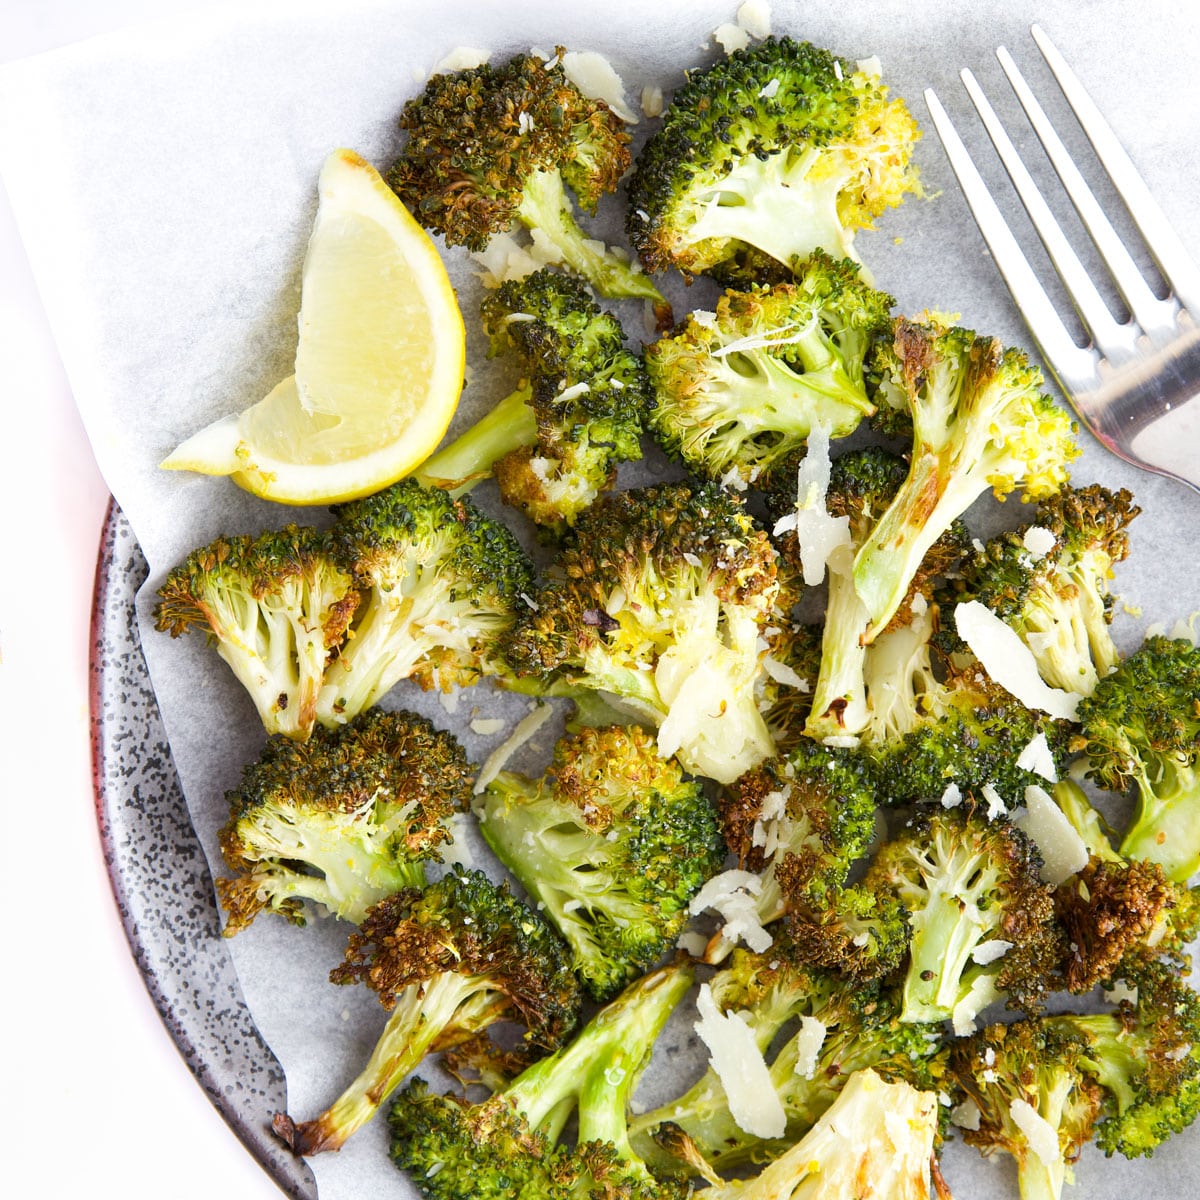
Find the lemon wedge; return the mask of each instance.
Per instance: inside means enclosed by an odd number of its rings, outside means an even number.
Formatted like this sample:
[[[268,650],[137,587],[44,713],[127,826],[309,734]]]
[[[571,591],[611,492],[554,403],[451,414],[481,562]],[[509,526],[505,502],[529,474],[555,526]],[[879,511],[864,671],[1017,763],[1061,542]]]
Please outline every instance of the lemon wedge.
[[[464,325],[453,289],[435,245],[372,166],[354,152],[342,148],[326,158],[319,179],[319,204],[303,267],[296,370],[254,406],[216,421],[188,439],[160,464],[164,468],[231,476],[238,485],[263,498],[289,504],[333,503],[374,493],[412,471],[437,447],[449,424],[461,394],[465,357]]]

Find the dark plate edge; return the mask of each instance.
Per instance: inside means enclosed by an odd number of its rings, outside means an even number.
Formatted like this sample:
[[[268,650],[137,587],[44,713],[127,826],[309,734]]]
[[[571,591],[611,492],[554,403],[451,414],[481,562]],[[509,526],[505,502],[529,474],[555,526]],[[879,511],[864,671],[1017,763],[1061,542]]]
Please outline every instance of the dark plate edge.
[[[316,1183],[307,1165],[286,1152],[270,1133],[265,1116],[286,1109],[286,1086],[282,1070],[254,1026],[223,939],[208,865],[187,813],[138,639],[134,600],[148,568],[116,500],[110,500],[102,528],[91,609],[89,699],[95,810],[106,869],[130,950],[155,1007],[190,1071],[237,1138],[291,1200],[317,1200]]]

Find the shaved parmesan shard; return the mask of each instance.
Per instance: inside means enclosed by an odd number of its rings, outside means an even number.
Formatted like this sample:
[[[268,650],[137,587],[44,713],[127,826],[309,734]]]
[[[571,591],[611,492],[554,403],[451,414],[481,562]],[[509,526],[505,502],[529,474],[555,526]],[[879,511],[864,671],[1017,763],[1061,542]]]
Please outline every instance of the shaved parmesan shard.
[[[764,0],[745,0],[737,10],[736,17],[737,24],[747,31],[752,37],[760,39],[765,38],[771,34],[771,12],[770,5]]]
[[[1026,530],[1022,540],[1026,549],[1035,560],[1043,558],[1054,548],[1057,539],[1050,530],[1037,526],[1032,526]]]
[[[1082,697],[1078,694],[1051,687],[1042,680],[1032,653],[1016,632],[980,601],[969,601],[955,606],[954,617],[957,631],[994,681],[1009,691],[1028,708],[1043,711],[1058,719],[1075,720],[1078,705]]]
[[[959,1128],[971,1131],[976,1131],[980,1128],[981,1120],[981,1111],[975,1101],[969,1098],[950,1110],[950,1122]]]
[[[765,673],[776,682],[793,688],[803,693],[807,693],[811,690],[808,681],[803,678],[791,667],[770,656],[764,656],[762,663]]]
[[[662,89],[656,85],[647,85],[642,88],[641,101],[641,106],[644,114],[649,118],[661,116],[664,110],[664,98]]]
[[[695,1025],[696,1033],[710,1051],[710,1065],[720,1080],[728,1098],[730,1113],[738,1127],[751,1135],[762,1138],[781,1138],[786,1130],[786,1115],[750,1026],[736,1014],[722,1014],[712,996],[709,985],[705,983],[700,988],[696,1005],[701,1019]]]
[[[462,46],[455,49],[438,61],[434,68],[434,74],[449,73],[475,69],[489,62],[491,55],[490,51],[479,48]]]
[[[1010,1103],[1010,1114],[1014,1123],[1024,1134],[1032,1150],[1046,1167],[1052,1168],[1060,1164],[1062,1157],[1057,1133],[1052,1125],[1044,1118],[1027,1102],[1017,1098]]]
[[[870,77],[877,78],[881,78],[882,72],[881,62],[877,54],[857,61],[857,68],[859,72]]]
[[[621,120],[629,124],[636,124],[639,119],[626,102],[624,84],[608,60],[596,52],[572,52],[562,55],[562,67],[567,78],[587,97],[604,101]]]
[[[956,807],[962,803],[963,796],[960,787],[955,783],[951,782],[946,787],[940,799],[941,804],[944,808],[949,809]]]
[[[750,35],[743,27],[729,23],[724,23],[714,30],[713,37],[719,43],[726,54],[745,49],[749,45]]]
[[[492,718],[476,718],[470,722],[470,729],[479,736],[492,736],[504,729],[504,722],[502,718],[494,717]]]
[[[488,756],[473,787],[473,794],[480,795],[503,769],[509,758],[536,734],[543,724],[553,716],[553,707],[547,704],[539,704],[518,723],[511,735]]]
[[[722,937],[731,946],[741,940],[755,953],[765,952],[773,942],[772,935],[763,928],[757,913],[755,898],[762,890],[761,876],[748,871],[733,869],[724,872],[709,880],[690,902],[689,911],[694,916],[711,909],[723,919]]]
[[[815,1074],[818,1064],[818,1057],[826,1036],[827,1030],[825,1024],[813,1017],[805,1015],[800,1018],[800,1028],[795,1039],[797,1057],[794,1070],[796,1074],[806,1079],[811,1079]]]
[[[994,939],[980,943],[971,954],[973,962],[980,965],[988,965],[1002,958],[1012,947],[1014,943],[1001,939]]]
[[[1031,771],[1041,776],[1051,783],[1058,782],[1057,768],[1044,731],[1036,735],[1021,752],[1016,761],[1017,768]]]
[[[806,453],[797,473],[797,499],[795,512],[780,518],[773,529],[776,537],[790,530],[795,532],[800,553],[804,581],[807,586],[816,586],[824,580],[827,566],[832,556],[841,548],[850,548],[849,517],[831,517],[826,508],[826,495],[829,484],[831,467],[828,428],[818,422],[813,427],[807,439]]]
[[[1015,821],[1037,847],[1043,860],[1041,878],[1048,885],[1057,886],[1082,869],[1089,860],[1088,848],[1053,798],[1042,788],[1032,785],[1025,790],[1025,813]]]

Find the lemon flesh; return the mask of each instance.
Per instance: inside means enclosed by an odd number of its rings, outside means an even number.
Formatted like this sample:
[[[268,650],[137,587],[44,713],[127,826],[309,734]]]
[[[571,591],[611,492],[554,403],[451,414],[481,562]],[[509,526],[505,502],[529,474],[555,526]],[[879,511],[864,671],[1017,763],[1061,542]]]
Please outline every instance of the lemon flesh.
[[[439,443],[453,415],[462,389],[465,352],[463,321],[447,274],[434,245],[371,166],[351,151],[338,150],[327,159],[320,176],[318,210],[304,263],[296,370],[255,406],[214,423],[184,442],[161,466],[231,476],[237,484],[266,499],[298,504],[337,502],[376,492],[415,469]]]

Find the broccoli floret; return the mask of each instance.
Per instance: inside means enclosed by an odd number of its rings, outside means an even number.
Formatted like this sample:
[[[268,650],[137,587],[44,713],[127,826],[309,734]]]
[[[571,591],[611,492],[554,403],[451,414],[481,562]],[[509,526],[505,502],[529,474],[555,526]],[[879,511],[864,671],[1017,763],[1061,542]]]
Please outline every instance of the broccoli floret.
[[[177,637],[193,627],[203,630],[249,693],[268,733],[302,740],[310,734],[317,717],[317,700],[328,658],[341,644],[360,598],[352,574],[338,565],[329,533],[290,525],[255,537],[223,537],[195,551],[170,572],[158,592],[160,599],[155,610],[156,628]]]
[[[490,473],[495,476],[503,499],[538,523],[560,530],[574,523],[577,513],[613,484],[617,463],[641,458],[640,429],[649,403],[649,386],[641,359],[626,349],[619,320],[600,309],[579,279],[543,269],[521,280],[508,282],[485,295],[481,310],[494,354],[512,354],[525,372],[521,386],[487,415],[426,462],[415,475],[423,483],[445,487],[458,496]]]
[[[838,259],[851,255],[855,231],[871,227],[877,216],[920,188],[910,154],[919,130],[901,100],[890,100],[879,79],[822,49],[787,38],[770,38],[751,48],[735,52],[705,70],[693,71],[674,95],[659,128],[639,154],[629,187],[628,234],[648,270],[657,271],[673,265],[688,275],[710,273],[725,281],[756,277],[766,264],[787,266],[821,248]]]
[[[519,223],[555,248],[566,265],[583,276],[603,296],[649,299],[666,315],[666,302],[648,278],[610,250],[596,247],[579,228],[567,190],[572,190],[585,212],[594,212],[601,195],[613,191],[630,163],[629,136],[621,121],[602,100],[586,97],[564,74],[561,48],[549,62],[534,54],[518,55],[500,66],[488,65],[432,77],[421,94],[405,103],[399,126],[409,134],[400,156],[388,174],[388,182],[422,225],[443,235],[447,244],[483,251],[491,237]]]
[[[913,436],[910,471],[892,503],[857,552],[853,570],[855,586],[871,620],[864,639],[870,641],[888,626],[928,550],[989,487],[1000,500],[1019,487],[1024,499],[1039,500],[1058,491],[1068,479],[1067,464],[1079,454],[1071,418],[1044,393],[1042,375],[1019,350],[961,328],[896,320],[894,339],[880,344],[879,354],[884,390],[912,414]]]
[[[1003,995],[1026,1009],[1037,1005],[1061,956],[1060,934],[1054,922],[1052,889],[1040,879],[1041,860],[1030,840],[1002,814],[990,819],[964,805],[957,808],[924,807],[878,850],[862,882],[872,892],[890,893],[907,909],[912,934],[904,982],[902,1020],[924,1022],[950,1019],[957,1030],[973,1027],[974,1015]]]
[[[538,677],[548,685],[557,677],[614,695],[639,718],[657,727],[659,754],[677,755],[685,769],[727,783],[772,753],[773,743],[755,701],[755,683],[760,671],[758,640],[772,610],[778,588],[773,547],[736,498],[714,485],[671,484],[605,495],[582,513],[569,540],[504,643],[505,656],[516,674]]]
[[[336,507],[334,534],[342,560],[350,565],[364,596],[337,659],[327,667],[317,703],[317,718],[326,726],[338,725],[380,700],[400,679],[415,678],[423,687],[469,685],[491,669],[498,637],[512,625],[521,595],[531,588],[531,566],[508,528],[484,515],[466,496],[455,501],[442,491],[406,479],[377,494]]]
[[[449,1096],[431,1094],[419,1079],[408,1086],[390,1106],[391,1157],[429,1200],[553,1200],[601,1196],[615,1200],[682,1200],[688,1189],[669,1180],[657,1181],[629,1142],[627,1106],[662,1027],[693,981],[690,968],[676,963],[632,984],[621,996],[599,1012],[568,1046],[524,1071],[510,1086],[480,1104],[470,1105]],[[571,1148],[558,1141],[571,1114],[577,1114],[576,1144]]]
[[[548,1049],[561,1044],[578,1019],[580,999],[568,952],[554,931],[536,914],[480,872],[455,867],[423,892],[407,888],[372,907],[349,942],[344,962],[330,972],[331,981],[339,984],[364,983],[375,991],[390,1016],[365,1068],[320,1117],[297,1124],[285,1113],[276,1114],[272,1129],[300,1156],[339,1149],[349,1137],[370,1120],[392,1092],[429,1052],[455,1045],[501,1020],[522,1022],[527,1040]]]
[[[1088,1049],[1087,1038],[1057,1019],[1027,1019],[992,1025],[951,1045],[949,1068],[953,1081],[978,1112],[978,1123],[968,1121],[959,1131],[964,1141],[986,1154],[1009,1153],[1016,1161],[1021,1200],[1059,1200],[1065,1182],[1072,1178],[1071,1167],[1093,1135],[1104,1106],[1104,1092],[1083,1065]]]
[[[818,255],[805,265],[794,283],[724,292],[714,313],[692,313],[671,333],[646,348],[646,366],[656,396],[648,426],[664,449],[701,477],[745,486],[781,459],[803,446],[814,424],[822,424],[834,438],[849,435],[874,408],[864,387],[863,364],[873,338],[889,328],[892,299],[859,280],[857,266]]]
[[[1059,884],[1054,894],[1057,919],[1065,931],[1068,953],[1060,969],[1066,990],[1081,995],[1142,963],[1158,960],[1168,961],[1184,972],[1190,967],[1190,945],[1200,931],[1200,892],[1169,880],[1160,864],[1144,860],[1125,860],[1113,849],[1104,823],[1078,784],[1066,778],[1053,787],[1053,797],[1087,847],[1090,861],[1075,875]]]
[[[1170,880],[1184,884],[1200,867],[1200,651],[1187,640],[1150,637],[1097,685],[1094,693],[1080,702],[1077,715],[1083,730],[1078,746],[1086,752],[1089,776],[1104,789],[1121,792],[1136,788],[1137,807],[1119,846],[1122,857],[1160,862]]]
[[[791,1146],[753,1178],[731,1181],[704,1191],[709,1200],[818,1200],[836,1196],[872,1198],[928,1197],[933,1186],[941,1197],[949,1198],[934,1155],[940,1121],[937,1092],[921,1090],[902,1080],[887,1081],[868,1068],[854,1072],[827,1112],[796,1145]]]
[[[780,1154],[824,1115],[854,1071],[871,1066],[889,1078],[903,1078],[928,1087],[938,1069],[939,1037],[928,1027],[899,1023],[895,1003],[877,983],[849,989],[844,979],[797,963],[786,935],[763,954],[737,950],[726,967],[714,975],[709,985],[713,1001],[720,1012],[737,1013],[748,1024],[759,1050],[768,1056],[769,1076],[787,1120],[783,1135],[773,1139],[745,1131],[735,1118],[727,1092],[712,1066],[685,1094],[633,1119],[634,1145],[660,1170],[679,1169],[689,1157],[697,1174],[724,1171]],[[785,1028],[789,1036],[771,1055],[771,1048]]]
[[[222,854],[234,877],[216,880],[216,889],[227,915],[224,932],[228,937],[244,929],[263,910],[276,912],[297,924],[305,924],[303,900],[313,901],[337,916],[358,924],[371,906],[403,888],[425,886],[424,862],[442,860],[437,848],[452,839],[447,819],[469,803],[471,768],[458,741],[414,713],[371,710],[332,732],[318,726],[304,744],[273,736],[257,761],[245,767],[239,787],[227,794],[231,817],[218,834]]]
[[[674,945],[687,920],[689,900],[724,863],[725,848],[715,810],[698,783],[687,780],[675,762],[659,757],[652,734],[637,726],[584,729],[557,742],[547,778],[537,781],[506,771],[496,777],[474,806],[485,840],[570,945],[585,991],[595,1000],[605,1001],[658,961]]]
[[[1086,695],[1118,664],[1119,656],[1109,628],[1113,601],[1108,588],[1113,566],[1128,555],[1128,525],[1139,511],[1127,490],[1114,493],[1097,485],[1080,489],[1067,488],[1039,504],[1037,519],[1018,530],[1000,535],[963,563],[953,587],[956,601],[981,601],[1015,630],[1033,653],[1040,675],[1050,686]],[[1049,550],[1036,546],[1037,530],[1044,530],[1055,539]]]

